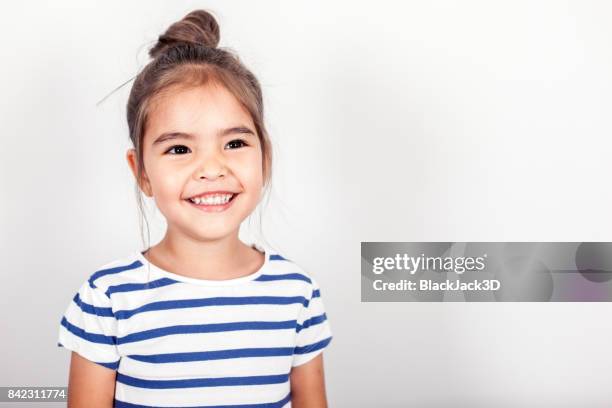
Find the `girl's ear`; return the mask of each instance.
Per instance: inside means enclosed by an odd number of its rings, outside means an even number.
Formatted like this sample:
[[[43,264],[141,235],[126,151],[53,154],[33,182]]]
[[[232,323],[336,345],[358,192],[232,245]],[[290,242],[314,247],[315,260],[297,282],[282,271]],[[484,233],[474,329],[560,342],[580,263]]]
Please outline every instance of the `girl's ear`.
[[[145,172],[143,172],[141,180],[138,180],[138,161],[136,151],[134,148],[129,148],[126,154],[126,158],[129,166],[135,178],[138,182],[139,186],[146,196],[152,197],[151,187],[147,176]]]

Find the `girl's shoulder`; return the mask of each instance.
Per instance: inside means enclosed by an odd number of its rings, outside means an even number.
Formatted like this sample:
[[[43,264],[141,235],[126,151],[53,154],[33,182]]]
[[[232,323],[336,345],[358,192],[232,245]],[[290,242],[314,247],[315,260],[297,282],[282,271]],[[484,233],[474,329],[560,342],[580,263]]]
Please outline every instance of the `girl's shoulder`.
[[[146,270],[142,261],[141,254],[135,251],[124,254],[113,259],[99,264],[93,268],[93,271],[89,273],[87,280],[90,287],[94,289],[99,289],[110,297],[109,290],[120,285],[138,283],[143,283],[147,280]]]
[[[267,263],[263,270],[261,275],[257,280],[281,280],[292,281],[308,290],[318,289],[318,284],[316,280],[316,275],[301,266],[301,264],[275,251],[267,250],[269,255]]]

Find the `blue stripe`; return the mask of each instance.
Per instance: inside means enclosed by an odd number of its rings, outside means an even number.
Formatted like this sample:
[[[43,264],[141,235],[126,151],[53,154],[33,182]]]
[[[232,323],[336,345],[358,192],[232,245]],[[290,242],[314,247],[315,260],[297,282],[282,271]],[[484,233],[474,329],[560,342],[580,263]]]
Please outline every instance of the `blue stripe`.
[[[120,310],[115,313],[116,318],[120,320],[129,318],[136,314],[145,312],[174,309],[210,306],[245,305],[260,304],[279,305],[298,304],[307,305],[307,299],[301,296],[288,297],[274,296],[248,296],[244,297],[218,297],[191,299],[172,300],[153,302],[131,310]]]
[[[118,273],[128,270],[135,269],[143,265],[138,259],[132,263],[128,265],[115,267],[107,269],[100,270],[91,275],[89,279],[89,284],[91,288],[96,288],[94,281],[101,277],[106,275]]]
[[[74,296],[73,300],[80,308],[83,312],[94,315],[106,317],[114,317],[112,310],[112,308],[108,307],[100,307],[94,306],[85,302],[80,299],[79,292]]]
[[[106,363],[102,362],[96,362],[96,363],[105,367],[113,370],[117,370],[119,365],[120,360],[118,360],[115,362]]]
[[[87,332],[84,330],[70,323],[64,315],[61,321],[61,325],[65,327],[68,331],[81,338],[88,341],[95,343],[113,345],[117,344],[117,338],[114,336],[108,336],[101,334]]]
[[[260,357],[283,356],[293,355],[294,347],[277,347],[275,348],[249,348],[221,350],[198,352],[192,352],[172,353],[149,355],[128,355],[128,357],[138,361],[157,364],[162,363],[187,362],[197,361],[214,360],[250,357]]]
[[[118,382],[135,387],[151,389],[165,389],[184,388],[207,387],[230,386],[255,385],[277,384],[287,382],[289,378],[289,374],[255,376],[233,377],[199,378],[171,380],[149,380],[132,377],[118,372],[116,379]]]
[[[266,403],[247,404],[231,405],[221,405],[191,406],[188,408],[283,408],[291,399],[291,392],[282,399],[276,402]],[[116,399],[114,401],[114,408],[165,408],[167,407],[154,406],[135,404],[120,401]],[[180,408],[179,406],[174,408]]]
[[[162,278],[157,280],[149,282],[143,283],[132,283],[116,285],[108,287],[106,294],[109,298],[113,293],[134,291],[151,289],[166,286],[180,282],[169,278]]]
[[[133,333],[117,339],[117,344],[122,344],[175,334],[204,333],[244,330],[267,330],[290,329],[295,329],[297,324],[296,320],[290,320],[288,321],[251,321],[241,322],[219,323],[196,325],[180,325],[164,327]]]
[[[310,327],[315,325],[320,324],[326,320],[326,315],[324,312],[323,314],[316,316],[313,317],[304,321],[302,325],[297,324],[296,331],[299,333],[302,329],[306,329]]]
[[[305,307],[308,308],[310,304],[310,301],[315,298],[320,297],[320,290],[318,289],[314,289],[311,296],[311,299],[307,299],[305,303],[304,304]]]
[[[330,336],[330,337],[315,343],[300,347],[295,347],[294,352],[294,354],[306,354],[323,348],[327,346],[331,341],[333,336]]]
[[[270,256],[270,260],[273,261],[280,261],[284,260],[288,261],[289,260],[285,258],[278,254],[271,254]]]
[[[254,280],[259,281],[265,281],[286,280],[300,280],[305,281],[311,283],[311,279],[306,276],[302,274],[296,273],[290,273],[288,274],[282,274],[278,275],[264,274],[260,275],[259,277]]]

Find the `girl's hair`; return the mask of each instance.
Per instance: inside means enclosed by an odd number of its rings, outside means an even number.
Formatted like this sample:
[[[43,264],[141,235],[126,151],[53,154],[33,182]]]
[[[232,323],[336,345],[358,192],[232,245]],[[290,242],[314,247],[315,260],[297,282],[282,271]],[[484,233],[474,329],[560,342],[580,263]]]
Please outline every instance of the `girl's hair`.
[[[262,148],[262,169],[265,189],[270,188],[272,157],[272,146],[264,124],[262,91],[258,80],[243,64],[235,52],[228,48],[217,48],[220,36],[219,27],[213,15],[204,10],[194,10],[179,21],[172,24],[158,39],[157,43],[150,49],[149,54],[152,59],[135,78],[127,104],[127,120],[129,128],[129,136],[136,152],[137,164],[136,191],[138,207],[145,220],[142,197],[140,193],[140,183],[143,179],[144,170],[143,149],[143,140],[147,127],[148,116],[154,106],[166,93],[213,83],[225,87],[249,113],[253,121]]]

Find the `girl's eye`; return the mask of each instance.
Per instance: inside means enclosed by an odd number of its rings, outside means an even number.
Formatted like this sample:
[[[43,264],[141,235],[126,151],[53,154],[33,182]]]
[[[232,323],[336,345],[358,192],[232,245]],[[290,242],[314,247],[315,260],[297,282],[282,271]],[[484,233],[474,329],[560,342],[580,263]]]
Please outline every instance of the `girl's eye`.
[[[170,148],[165,152],[166,154],[177,155],[185,154],[189,148],[183,145],[175,145]],[[227,143],[226,147],[230,145],[229,149],[234,149],[239,148],[243,146],[247,146],[246,142],[244,140],[240,139],[236,139]],[[176,152],[172,153],[169,153],[173,151],[173,150]]]
[[[173,146],[165,152],[168,153],[174,149],[176,149],[182,151],[184,149],[189,149],[186,146],[182,145],[177,145]],[[181,153],[172,153],[173,155],[176,154],[183,154]]]
[[[234,146],[232,149],[248,145],[241,139],[236,139],[231,141],[225,146],[230,146],[230,145]]]

